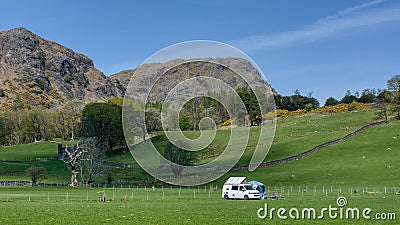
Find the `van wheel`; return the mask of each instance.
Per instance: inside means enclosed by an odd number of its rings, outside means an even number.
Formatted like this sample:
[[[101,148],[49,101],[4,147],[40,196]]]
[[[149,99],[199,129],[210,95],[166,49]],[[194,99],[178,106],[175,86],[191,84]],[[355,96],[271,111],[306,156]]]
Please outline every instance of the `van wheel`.
[[[249,200],[249,198],[246,194],[244,197],[244,200]]]
[[[228,195],[224,195],[224,199],[228,199]]]

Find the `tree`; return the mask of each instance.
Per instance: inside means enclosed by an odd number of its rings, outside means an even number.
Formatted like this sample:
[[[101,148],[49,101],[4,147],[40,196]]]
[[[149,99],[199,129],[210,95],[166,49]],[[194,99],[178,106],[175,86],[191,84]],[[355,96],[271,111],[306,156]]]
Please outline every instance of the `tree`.
[[[104,150],[98,146],[98,140],[95,138],[84,138],[86,139],[81,139],[79,143],[79,147],[83,150],[83,154],[78,164],[80,171],[82,182],[86,182],[85,181],[84,173],[88,175],[88,179],[86,181],[89,183],[93,183],[96,176],[101,176],[104,171],[104,166],[102,166],[102,160],[105,158],[106,154]]]
[[[302,96],[300,92],[298,90],[294,90],[294,95],[290,96],[288,96],[274,95],[274,96],[276,103],[277,108],[280,109],[284,110],[293,111],[300,109],[304,109],[308,111],[318,108],[320,104],[318,100],[316,98],[312,97],[312,92],[308,93],[307,96]]]
[[[81,158],[85,152],[85,149],[81,148],[77,145],[74,148],[74,152],[69,152],[67,147],[65,150],[65,151],[67,154],[69,159],[67,160],[62,160],[63,162],[69,166],[70,166],[71,170],[71,181],[70,186],[73,187],[78,187],[77,174],[79,174],[79,172],[77,170],[78,163],[81,161]]]
[[[116,153],[115,150],[118,151],[122,149],[121,146],[125,146],[125,139],[122,126],[122,110],[121,106],[115,104],[105,103],[88,103],[82,111],[81,123],[79,127],[79,133],[80,137],[86,138],[90,138],[94,137],[97,138],[99,148],[103,148],[106,149],[106,153]]]
[[[325,105],[326,106],[334,106],[339,104],[340,102],[336,99],[332,97],[330,97],[326,100]]]
[[[54,113],[53,114],[52,116],[55,123],[61,136],[62,140],[69,139],[73,141],[77,132],[79,121],[80,123],[81,112],[84,105],[82,102],[78,101],[74,101],[70,102],[63,106],[62,109]]]
[[[376,90],[374,89],[366,89],[364,90],[363,91],[361,96],[358,100],[358,102],[363,103],[373,103],[375,101],[376,95]]]
[[[186,116],[181,116],[179,119],[179,126],[181,130],[189,130],[191,127],[190,121],[188,117]]]
[[[293,106],[292,101],[290,96],[286,96],[276,95],[274,97],[275,99],[277,108],[279,109],[292,111],[294,107]]]
[[[49,140],[52,136],[53,134],[52,129],[52,125],[50,122],[47,110],[46,109],[38,108],[34,108],[30,110],[29,110],[23,119],[24,128],[23,132],[27,137],[28,141]]]
[[[161,131],[162,130],[161,113],[158,109],[154,108],[148,108],[145,113],[145,120],[147,132],[151,133],[152,132],[157,131]]]
[[[262,121],[260,105],[259,104],[256,96],[252,90],[248,88],[241,88],[236,91],[242,100],[247,110],[251,126],[258,126],[260,125]]]
[[[378,118],[384,118],[386,122],[387,120],[388,122],[388,115],[387,110],[389,105],[392,98],[392,94],[391,92],[387,90],[384,90],[380,92],[376,98],[376,105],[379,110],[377,114],[378,116]]]
[[[47,170],[43,167],[31,167],[26,170],[26,176],[30,178],[32,182],[33,186],[34,185],[38,182],[39,182],[44,179],[47,179]]]
[[[164,150],[163,156],[168,160],[172,162],[171,167],[173,173],[174,173],[175,177],[179,177],[181,175],[184,168],[183,166],[192,166],[196,160],[195,156],[193,152],[182,149],[170,142],[169,141]],[[189,147],[186,143],[178,141],[176,144],[179,146]]]
[[[9,121],[9,119],[3,114],[4,115],[0,115],[0,146],[5,145],[8,143],[9,143],[9,137],[12,135],[10,127],[7,126]]]
[[[396,75],[387,81],[387,86],[388,90],[392,93],[392,99],[389,105],[390,110],[393,112],[397,113],[397,119],[399,119],[400,121],[400,75]]]
[[[350,90],[347,90],[346,95],[341,99],[340,103],[349,104],[354,103],[352,102],[357,101],[358,98],[354,95],[351,94]]]

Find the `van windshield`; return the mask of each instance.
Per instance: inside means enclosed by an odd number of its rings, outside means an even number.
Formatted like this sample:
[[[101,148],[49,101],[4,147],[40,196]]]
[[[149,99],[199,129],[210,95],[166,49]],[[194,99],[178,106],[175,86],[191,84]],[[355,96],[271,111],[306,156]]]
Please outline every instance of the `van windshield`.
[[[256,190],[252,187],[254,186],[248,185],[246,185],[244,186],[246,190]]]

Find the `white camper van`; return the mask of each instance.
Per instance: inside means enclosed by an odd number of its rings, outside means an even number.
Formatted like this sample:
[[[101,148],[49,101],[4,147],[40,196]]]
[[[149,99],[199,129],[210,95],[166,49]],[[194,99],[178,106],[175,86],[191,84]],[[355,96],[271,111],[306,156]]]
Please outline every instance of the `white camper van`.
[[[253,185],[246,183],[246,177],[230,177],[225,183],[223,186],[222,195],[223,198],[228,199],[246,199],[244,200],[253,199],[260,199],[260,193],[253,186]]]

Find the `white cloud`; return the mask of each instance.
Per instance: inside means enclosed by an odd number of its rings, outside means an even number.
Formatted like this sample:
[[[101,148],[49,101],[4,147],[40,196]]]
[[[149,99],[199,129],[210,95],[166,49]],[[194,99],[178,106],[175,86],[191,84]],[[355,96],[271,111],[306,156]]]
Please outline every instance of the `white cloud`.
[[[338,12],[334,15],[329,16],[320,20],[319,22],[323,22],[326,20],[330,20],[335,19],[340,17],[345,16],[356,11],[373,6],[379,4],[389,1],[387,0],[374,0],[363,4],[352,7],[347,8]]]
[[[346,32],[354,31],[355,28],[361,28],[400,20],[400,6],[383,7],[378,9],[365,10],[365,9],[385,2],[388,0],[375,0],[357,6],[348,8],[338,12],[334,15],[328,16],[319,20],[310,26],[294,30],[276,34],[251,36],[238,40],[230,42],[232,44],[243,50],[252,51],[276,47],[286,46],[304,43],[314,42],[324,38],[339,36]]]

